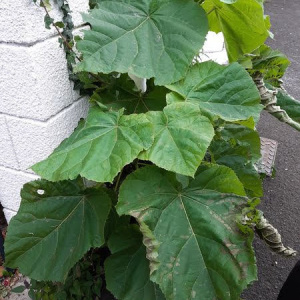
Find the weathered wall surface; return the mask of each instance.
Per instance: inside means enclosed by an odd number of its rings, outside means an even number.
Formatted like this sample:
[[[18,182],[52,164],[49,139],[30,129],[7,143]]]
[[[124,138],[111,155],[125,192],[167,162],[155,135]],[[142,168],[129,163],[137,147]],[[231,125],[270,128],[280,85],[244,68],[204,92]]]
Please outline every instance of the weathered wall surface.
[[[47,157],[58,144],[73,131],[81,117],[86,115],[88,107],[86,99],[80,98],[77,92],[73,91],[73,87],[68,78],[68,73],[63,49],[59,47],[58,38],[54,29],[48,30],[44,28],[44,11],[31,0],[19,0],[15,2],[8,0],[0,0],[0,7],[0,138],[0,201],[3,206],[7,221],[17,212],[20,202],[20,189],[24,183],[39,178],[28,168],[35,163]],[[222,37],[211,33],[205,46],[205,54],[200,55],[203,60],[213,59],[221,63],[227,63],[227,58]],[[88,0],[68,0],[69,4],[73,13],[73,18],[76,28],[80,27],[82,21],[80,13],[88,10]],[[54,5],[51,14],[57,22],[61,17]]]
[[[80,118],[86,115],[88,104],[85,98],[80,98],[77,92],[73,91],[73,85],[69,82],[64,50],[58,46],[58,38],[54,29],[48,30],[44,28],[44,10],[30,0],[19,0],[15,2],[8,0],[0,0],[0,7],[0,138],[0,201],[4,208],[5,215],[8,220],[15,214],[19,207],[20,201],[20,190],[23,184],[37,178],[29,168],[34,163],[48,156],[55,147],[66,137],[71,133],[76,126]],[[76,0],[69,0],[69,5],[73,12],[73,20],[77,28],[82,22],[80,12],[88,10],[88,1]],[[58,21],[62,16],[54,5],[51,14]]]

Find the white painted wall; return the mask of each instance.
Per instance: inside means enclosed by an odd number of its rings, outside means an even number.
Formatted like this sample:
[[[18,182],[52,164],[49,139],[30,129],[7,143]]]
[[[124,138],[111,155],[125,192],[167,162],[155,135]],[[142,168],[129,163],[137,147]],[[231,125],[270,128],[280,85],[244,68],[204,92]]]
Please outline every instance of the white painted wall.
[[[44,25],[44,11],[31,0],[20,0],[13,2],[9,0],[0,0],[0,151],[0,201],[4,208],[4,212],[8,222],[16,213],[20,204],[20,191],[24,183],[39,178],[28,168],[35,163],[47,157],[58,144],[73,131],[81,117],[86,115],[88,107],[87,100],[79,97],[78,93],[74,91],[72,84],[69,80],[64,51],[59,46],[55,30],[45,30]],[[202,60],[214,59],[220,63],[227,63],[227,56],[223,46],[223,36],[210,33],[204,48],[206,53],[201,55]],[[73,13],[73,20],[77,28],[82,24],[80,13],[88,9],[88,0],[68,0]],[[57,20],[62,17],[54,6],[51,15]]]
[[[58,38],[54,29],[48,30],[44,28],[44,10],[30,0],[20,0],[13,2],[9,0],[0,0],[0,7],[0,151],[0,201],[4,208],[4,212],[8,221],[17,212],[20,202],[20,190],[23,184],[38,177],[28,168],[38,161],[46,158],[57,145],[72,132],[81,117],[86,116],[88,105],[87,100],[79,97],[78,93],[74,91],[72,84],[69,80],[64,50],[59,47]],[[88,0],[69,0],[69,4],[73,12],[73,20],[77,28],[82,24],[80,12],[87,11],[88,7]],[[62,16],[54,6],[50,14],[58,21]]]

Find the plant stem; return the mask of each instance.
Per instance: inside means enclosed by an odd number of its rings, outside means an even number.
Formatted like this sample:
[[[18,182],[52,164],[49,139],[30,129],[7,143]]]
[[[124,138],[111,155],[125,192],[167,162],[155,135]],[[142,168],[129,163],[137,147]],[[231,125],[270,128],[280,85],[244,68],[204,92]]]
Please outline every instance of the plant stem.
[[[276,105],[277,103],[277,95],[278,91],[276,90],[269,90],[265,85],[262,74],[258,73],[253,78],[254,81],[259,91],[262,103],[265,107],[264,109],[279,120],[289,125],[299,131],[300,131],[300,124],[292,119],[293,118],[290,118],[286,111],[281,108],[280,106]]]
[[[135,168],[136,170],[139,169],[139,163],[137,158],[134,163],[135,163]]]
[[[213,8],[209,11],[205,14],[208,15],[214,11],[215,9],[216,11],[216,7]]]
[[[114,191],[117,192],[119,188],[121,178],[123,171],[123,169],[122,169],[119,174],[117,178],[116,185],[115,183]]]
[[[76,52],[74,51],[72,47],[67,40],[62,34],[60,30],[55,24],[52,20],[51,24],[56,30],[58,34],[64,43],[68,50],[74,53],[75,54],[75,58],[80,62],[83,60],[81,58],[77,56]],[[52,19],[47,8],[44,3],[43,0],[40,0],[41,7],[43,7],[47,16]],[[89,73],[90,75],[98,81],[103,82],[98,76],[92,73]]]
[[[264,217],[262,212],[260,212],[260,219],[256,225],[256,230],[258,233],[261,239],[265,241],[271,250],[275,252],[280,255],[287,257],[293,257],[297,255],[296,251],[289,247],[285,247],[282,242],[281,236],[278,232],[278,230],[271,225],[268,220]]]
[[[52,20],[51,26],[52,25],[55,28],[58,34],[63,41],[66,46],[70,51],[74,53],[77,60],[80,61],[81,61],[81,58],[77,56],[72,47],[66,39],[62,34],[59,29]],[[43,1],[44,0],[40,0],[41,6],[42,7],[43,7],[47,16],[52,19],[47,8],[46,7]]]

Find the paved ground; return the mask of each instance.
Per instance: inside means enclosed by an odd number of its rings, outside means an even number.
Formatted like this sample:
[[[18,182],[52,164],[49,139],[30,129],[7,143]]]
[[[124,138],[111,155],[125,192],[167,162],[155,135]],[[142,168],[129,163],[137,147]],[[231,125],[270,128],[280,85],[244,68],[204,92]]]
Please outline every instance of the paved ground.
[[[266,216],[281,233],[285,244],[291,246],[300,253],[300,133],[293,129],[279,122],[274,118],[267,114],[263,114],[258,127],[261,136],[277,140],[279,145],[276,161],[276,169],[277,173],[275,179],[267,179],[264,184],[265,196],[262,202],[261,207]],[[285,87],[295,98],[300,100],[300,33],[299,29],[300,21],[300,0],[270,0],[266,5],[266,13],[270,15],[273,26],[272,31],[275,35],[275,40],[269,41],[269,45],[280,50],[286,54],[291,61],[291,66],[286,74],[285,83]],[[277,255],[272,254],[260,240],[255,241],[255,248],[257,253],[258,271],[259,280],[244,294],[243,299],[248,300],[276,300],[279,291],[293,266],[300,257],[293,259],[283,259]]]

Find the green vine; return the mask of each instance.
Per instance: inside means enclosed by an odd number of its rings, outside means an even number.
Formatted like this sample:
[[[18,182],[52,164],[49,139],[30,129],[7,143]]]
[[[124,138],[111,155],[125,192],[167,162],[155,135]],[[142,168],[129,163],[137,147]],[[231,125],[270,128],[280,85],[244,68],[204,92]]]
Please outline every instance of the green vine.
[[[50,12],[51,8],[49,1],[40,0],[40,6],[44,9],[45,13],[44,21],[46,29],[50,29],[52,25],[58,33],[59,37],[59,41],[60,45],[64,48],[66,55],[67,66],[69,74],[69,79],[73,81],[75,90],[79,90],[82,95],[90,95],[93,93],[93,89],[95,89],[95,83],[97,86],[103,81],[100,77],[93,74],[87,72],[75,73],[74,70],[74,65],[82,60],[76,53],[74,49],[75,42],[79,40],[79,37],[73,36],[74,24],[72,18],[71,11],[67,0],[55,0],[56,5],[58,10],[62,12],[63,16],[62,21],[56,21],[50,16]],[[33,0],[35,4],[38,0]]]

